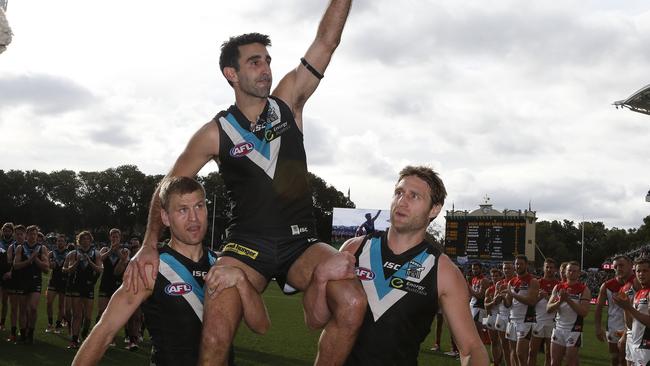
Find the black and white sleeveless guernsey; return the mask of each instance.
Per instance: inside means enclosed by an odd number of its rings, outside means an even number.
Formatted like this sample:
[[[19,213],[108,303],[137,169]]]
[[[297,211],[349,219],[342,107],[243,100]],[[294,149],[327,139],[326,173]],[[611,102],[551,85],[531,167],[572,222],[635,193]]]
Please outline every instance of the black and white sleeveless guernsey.
[[[394,255],[387,245],[386,232],[378,231],[365,239],[355,254],[357,261],[357,276],[361,281],[368,299],[368,308],[357,340],[347,360],[345,365],[417,365],[420,344],[425,340],[438,309],[437,270],[440,253],[433,245],[425,241],[399,255]]]
[[[230,106],[228,110],[220,112],[215,118],[220,133],[218,165],[220,173],[224,181],[232,205],[231,210],[232,216],[227,229],[230,235],[239,233],[277,237],[306,236],[313,236],[314,221],[311,191],[308,180],[306,158],[303,142],[303,135],[296,124],[292,112],[282,100],[270,96],[258,122],[251,132],[250,123],[235,105]]]
[[[200,346],[203,314],[204,284],[203,275],[207,273],[216,259],[214,253],[206,249],[202,258],[197,263],[180,254],[168,246],[164,246],[159,249],[160,256],[159,273],[156,278],[152,295],[143,303],[142,307],[147,328],[151,334],[152,344],[151,364],[156,366],[167,365],[195,365],[198,361],[198,355]]]

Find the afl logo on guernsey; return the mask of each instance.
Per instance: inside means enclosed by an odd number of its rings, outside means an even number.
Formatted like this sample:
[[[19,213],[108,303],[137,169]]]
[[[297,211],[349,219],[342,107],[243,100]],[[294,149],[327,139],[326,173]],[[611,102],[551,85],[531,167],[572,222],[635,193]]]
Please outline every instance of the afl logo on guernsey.
[[[362,267],[357,267],[355,270],[357,276],[360,280],[365,281],[373,280],[375,278],[375,274],[372,270]]]
[[[254,145],[250,142],[244,142],[234,146],[230,151],[230,155],[233,157],[237,158],[245,156],[249,153],[254,150]]]
[[[192,291],[192,286],[189,284],[181,282],[177,282],[179,283],[172,283],[166,286],[165,289],[165,293],[172,296],[181,296],[186,294]]]

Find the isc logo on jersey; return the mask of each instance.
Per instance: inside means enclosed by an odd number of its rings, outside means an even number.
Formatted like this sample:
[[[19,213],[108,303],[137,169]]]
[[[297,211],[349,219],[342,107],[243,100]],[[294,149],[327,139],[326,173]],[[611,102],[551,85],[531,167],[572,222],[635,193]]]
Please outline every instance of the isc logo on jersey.
[[[250,142],[244,142],[234,146],[230,151],[230,155],[233,157],[237,158],[245,156],[249,153],[254,150],[254,145]]]
[[[181,296],[186,294],[192,291],[192,285],[183,282],[179,282],[177,283],[172,283],[166,286],[165,289],[165,293],[172,296]]]
[[[355,270],[357,276],[360,280],[365,281],[372,280],[375,278],[375,274],[372,270],[362,267],[357,267]]]

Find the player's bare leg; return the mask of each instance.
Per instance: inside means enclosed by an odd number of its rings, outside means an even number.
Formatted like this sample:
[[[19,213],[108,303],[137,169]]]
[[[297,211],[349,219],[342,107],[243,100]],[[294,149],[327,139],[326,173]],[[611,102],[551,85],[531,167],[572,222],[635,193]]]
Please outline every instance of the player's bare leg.
[[[204,301],[203,326],[201,341],[201,348],[198,365],[209,365],[226,366],[228,363],[230,348],[242,318],[243,312],[241,300],[238,290],[233,287],[222,291],[214,298],[206,294]],[[243,270],[251,284],[261,293],[267,285],[266,279],[256,271],[242,262],[234,258],[225,256],[219,258],[215,265],[225,265],[237,267]]]
[[[364,317],[367,305],[366,297],[362,287],[358,280],[348,280],[330,281],[327,285],[326,290],[327,302],[332,316],[321,334],[315,365],[342,365],[345,361],[354,344]],[[333,247],[323,243],[317,243],[308,248],[293,265],[288,274],[288,280],[291,285],[303,291],[309,284],[314,270],[317,264],[338,253]]]

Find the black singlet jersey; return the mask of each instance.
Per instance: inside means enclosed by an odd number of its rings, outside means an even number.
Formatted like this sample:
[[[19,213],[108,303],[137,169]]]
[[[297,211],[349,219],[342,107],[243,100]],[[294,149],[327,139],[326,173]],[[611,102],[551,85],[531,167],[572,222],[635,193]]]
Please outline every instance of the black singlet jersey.
[[[216,259],[216,254],[204,248],[204,256],[196,263],[166,245],[159,249],[160,256],[159,273],[156,278],[152,294],[142,305],[145,321],[152,338],[152,364],[157,366],[166,365],[193,365],[197,364],[201,338],[204,292],[203,288],[204,284],[203,275],[207,273]]]
[[[313,236],[314,221],[311,190],[308,179],[306,159],[302,133],[298,128],[291,110],[281,99],[270,97],[256,125],[251,129],[251,124],[235,105],[230,106],[228,110],[220,112],[214,119],[218,126],[220,135],[218,164],[220,173],[224,181],[231,204],[232,216],[228,226],[229,234],[244,233],[277,236],[289,236],[296,235]]]
[[[8,261],[7,254],[8,249],[9,251],[9,246],[13,243],[13,239],[8,239],[0,238],[0,287],[3,287],[4,282],[3,278],[4,274],[11,270],[11,266]]]
[[[20,273],[19,278],[22,283],[41,283],[42,279],[42,272],[35,261],[19,270]],[[22,249],[21,257],[22,261],[28,259],[32,256],[36,256],[40,255],[44,247],[40,244],[35,244],[32,248],[26,242],[22,245]]]
[[[379,231],[367,236],[355,254],[357,261],[356,274],[361,281],[368,299],[368,307],[358,337],[345,365],[401,365],[417,365],[420,344],[425,340],[438,309],[437,270],[440,253],[433,245],[425,241],[399,255],[394,254],[387,245],[386,232]]]
[[[84,251],[82,248],[78,248],[73,252],[77,257],[78,263],[74,272],[72,272],[69,282],[71,286],[74,286],[79,289],[94,287],[99,275],[88,262],[84,255],[88,255],[89,258],[94,264],[99,253],[96,249],[91,247],[88,251]]]
[[[119,287],[121,276],[115,275],[114,271],[116,266],[120,259],[119,252],[118,252],[121,248],[121,246],[114,250],[109,248],[110,250],[109,254],[104,258],[103,263],[103,269],[99,287],[100,291],[106,291],[111,293]]]
[[[54,265],[51,274],[50,283],[58,283],[65,282],[66,278],[66,274],[62,271],[66,256],[69,252],[65,249],[59,252],[58,248],[54,248],[50,253],[50,264],[51,264],[50,268],[52,268],[52,264]]]

